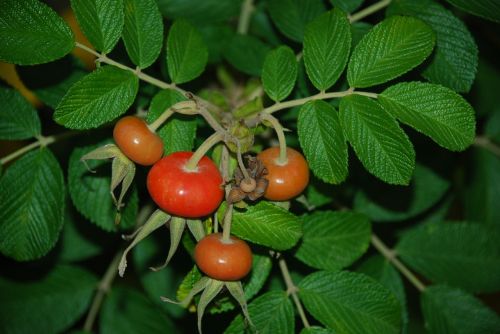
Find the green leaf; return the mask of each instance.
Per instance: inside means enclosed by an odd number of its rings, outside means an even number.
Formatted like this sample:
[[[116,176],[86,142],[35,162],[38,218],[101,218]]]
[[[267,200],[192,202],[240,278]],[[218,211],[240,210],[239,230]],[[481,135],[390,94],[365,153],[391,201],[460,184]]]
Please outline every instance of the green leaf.
[[[57,333],[64,332],[80,318],[88,308],[97,283],[97,278],[89,272],[74,266],[66,266],[58,265],[45,276],[36,281],[21,282],[8,280],[0,277],[0,290],[2,294],[0,301],[0,332],[13,334],[36,333]]]
[[[279,102],[287,97],[292,91],[297,78],[298,66],[293,50],[287,46],[282,46],[268,53],[265,59],[262,72],[262,81],[265,92],[269,95],[270,98],[276,102]]]
[[[407,306],[405,290],[403,282],[399,273],[390,263],[388,260],[379,255],[375,255],[370,257],[361,263],[357,270],[357,271],[365,274],[373,278],[390,290],[399,301],[402,308],[402,316],[401,321],[403,328],[402,332],[406,334],[409,320]]]
[[[210,23],[226,21],[231,18],[238,15],[243,1],[241,0],[206,0],[202,1],[196,0],[158,0],[158,4],[163,15],[171,19],[185,18],[200,25]]]
[[[318,0],[272,0],[268,2],[268,10],[272,20],[279,30],[287,37],[297,42],[302,42],[306,25],[311,21],[323,13],[326,9],[322,1]]]
[[[400,333],[401,310],[399,302],[389,290],[376,281],[362,274],[344,271],[334,272],[320,271],[307,276],[299,285],[299,296],[305,307],[317,320],[327,327],[335,329],[336,333],[343,334],[357,333],[376,334],[385,333],[383,334]]]
[[[425,319],[426,327],[431,334],[465,334],[488,333],[498,333],[500,326],[500,318],[495,312],[484,305],[480,300],[469,294],[458,289],[451,288],[446,286],[432,286],[427,288],[421,296],[421,305],[423,314]]]
[[[124,9],[123,0],[71,0],[71,6],[79,25],[87,38],[96,49],[104,53],[109,53],[114,47],[118,41],[121,35],[124,23]]]
[[[220,64],[223,58],[223,54],[225,53],[228,43],[231,40],[235,33],[228,25],[211,25],[205,26],[200,31],[208,51],[208,63],[213,64]]]
[[[322,15],[307,25],[304,37],[304,60],[307,74],[313,84],[318,90],[323,91],[331,87],[338,79],[342,73],[346,65],[349,55],[351,44],[351,37],[350,24],[345,13],[338,9],[335,9]]]
[[[500,197],[500,159],[491,153],[481,148],[476,148],[470,160],[470,167],[468,174],[466,188],[464,192],[464,197],[465,217],[470,221],[476,221],[498,226],[500,223],[500,206],[497,204]]]
[[[127,52],[133,63],[141,69],[148,67],[155,62],[161,51],[163,44],[163,21],[155,0],[124,0],[125,11],[123,32],[122,36]]]
[[[446,180],[430,169],[420,164],[416,164],[414,174],[409,187],[400,187],[380,184],[379,182],[371,184],[363,183],[363,190],[357,191],[354,200],[354,209],[369,216],[371,220],[386,222],[396,222],[405,220],[416,216],[429,209],[439,201],[449,189],[450,183]],[[372,186],[367,189],[366,186]]]
[[[298,241],[302,235],[302,228],[300,219],[291,213],[277,206],[265,201],[262,201],[257,204],[249,207],[245,212],[234,211],[231,232],[235,235],[250,242],[268,247],[277,250],[285,250],[294,246]]]
[[[473,142],[475,135],[475,124],[474,111],[468,102],[452,90],[438,85],[418,82],[409,82],[395,85],[387,89],[379,95],[379,100],[387,111],[403,123],[428,136],[441,146],[453,151],[463,151]]]
[[[68,128],[75,129],[85,129],[94,128],[112,120],[126,112],[133,102],[136,96],[138,89],[138,78],[131,72],[123,70],[110,66],[103,66],[89,74],[72,86],[63,98],[53,115],[56,122]]]
[[[121,220],[119,225],[115,225],[116,209],[110,194],[110,182],[111,162],[103,160],[86,160],[90,169],[96,171],[95,173],[90,172],[80,160],[82,156],[105,144],[75,148],[70,157],[68,169],[68,184],[70,196],[76,209],[86,218],[104,230],[109,232],[131,228],[135,225],[138,206],[138,199],[137,190],[133,186],[131,193],[125,197],[125,205],[121,210]]]
[[[247,74],[254,76],[260,76],[265,58],[270,50],[269,46],[258,39],[254,37],[245,35],[235,35],[229,44],[224,55],[227,61],[237,69]]]
[[[301,334],[336,334],[335,330],[323,328],[316,326],[310,326],[312,327],[304,328],[302,329],[300,333]]]
[[[169,74],[173,82],[177,84],[184,83],[192,80],[199,76],[204,70],[208,60],[208,50],[199,31],[191,24],[187,21],[183,20],[178,20],[171,27],[168,35],[167,46],[167,62]]]
[[[413,269],[436,283],[445,283],[451,286],[458,287],[470,292],[489,292],[498,291],[500,286],[500,246],[498,242],[500,235],[497,231],[479,224],[457,223],[447,224],[428,224],[407,232],[401,239],[396,247],[398,255]]]
[[[0,60],[21,65],[31,65],[49,62],[62,57],[71,52],[75,44],[73,33],[69,27],[57,13],[44,3],[36,0],[25,0],[21,1],[13,0],[1,0],[0,5],[1,9],[0,14]]]
[[[295,328],[294,312],[292,304],[287,295],[284,291],[270,291],[258,297],[248,305],[248,309],[252,322],[255,326],[255,330],[260,334],[291,333],[295,333]],[[229,334],[244,333],[245,329],[249,329],[249,325],[246,324],[241,314],[234,318],[234,319],[224,333]]]
[[[445,0],[448,2],[461,9],[465,11],[492,21],[500,22],[500,5],[497,1],[493,0],[477,0],[473,1],[463,0]]]
[[[195,119],[191,116],[187,116],[175,114],[170,117],[166,123],[160,127],[157,133],[161,138],[164,144],[164,150],[166,155],[179,151],[190,151],[193,149],[194,141],[196,134],[197,124]],[[157,119],[163,112],[173,105],[186,99],[182,94],[177,91],[168,89],[159,92],[153,97],[147,117],[147,122],[150,123]]]
[[[429,56],[433,49],[435,40],[434,33],[431,28],[420,20],[410,17],[393,16],[376,25],[359,43],[354,50],[348,65],[347,75],[349,86],[359,88],[368,87],[386,82],[399,76],[409,71],[421,63]]]
[[[373,25],[365,22],[353,22],[351,25],[351,34],[352,38],[351,49],[353,50],[359,43],[362,39],[373,27]]]
[[[32,106],[17,90],[3,87],[0,87],[0,102],[3,110],[0,113],[0,140],[15,140],[26,139],[39,136],[41,133],[41,126],[39,117],[36,111]]]
[[[341,269],[350,265],[365,253],[370,243],[371,231],[371,226],[367,217],[361,214],[350,212],[316,211],[315,213],[303,216],[304,225],[303,226],[304,233],[302,241],[295,255],[300,260],[306,264],[315,268],[334,271]]]
[[[351,95],[343,98],[340,103],[340,120],[346,136],[364,167],[371,173],[385,182],[390,184],[409,185],[415,164],[415,154],[411,142],[395,120],[382,107],[379,103],[361,95]]]
[[[175,333],[176,329],[174,325],[167,316],[141,293],[134,289],[123,287],[113,287],[110,294],[107,297],[103,305],[100,313],[99,332],[103,334],[109,334],[120,333],[124,334],[143,333],[159,334],[162,333]]]
[[[345,137],[339,121],[338,114],[334,107],[323,101],[318,100],[316,101],[311,101],[303,105],[299,112],[298,121],[298,134],[301,146],[306,156],[309,165],[314,174],[323,181],[336,184],[341,183],[347,177],[348,171],[348,156],[347,145]]]
[[[0,180],[0,251],[5,255],[19,261],[27,261],[37,259],[45,255],[55,244],[59,236],[60,231],[63,225],[64,213],[64,183],[63,174],[58,162],[51,152],[46,147],[28,153],[14,163]]]
[[[339,8],[343,11],[347,13],[350,13],[354,11],[359,8],[364,1],[365,0],[330,0],[330,1],[334,7],[335,6]]]
[[[431,0],[416,1],[410,0],[401,0],[393,3],[388,12],[392,14],[398,14],[415,16],[425,22],[433,29],[436,34],[436,49],[430,60],[429,64],[425,68],[422,74],[426,79],[434,83],[441,84],[459,92],[468,92],[474,80],[478,63],[478,52],[476,44],[471,34],[463,22],[442,6]]]

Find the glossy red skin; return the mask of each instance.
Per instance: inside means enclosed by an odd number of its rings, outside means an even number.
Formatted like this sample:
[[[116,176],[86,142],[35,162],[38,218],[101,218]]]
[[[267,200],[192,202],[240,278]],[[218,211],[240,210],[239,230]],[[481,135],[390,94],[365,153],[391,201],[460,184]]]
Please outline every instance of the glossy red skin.
[[[185,165],[194,152],[175,152],[163,158],[153,165],[148,174],[147,179],[147,187],[152,198],[161,209],[172,215],[188,218],[199,218],[210,214],[216,210],[222,201],[224,193],[223,188],[223,180],[217,167],[212,160],[205,156],[199,161],[196,171],[186,171]]]
[[[258,159],[260,159],[268,171],[268,174],[264,177],[270,182],[264,195],[265,198],[274,201],[285,201],[293,198],[299,195],[307,186],[309,182],[309,170],[307,162],[301,153],[291,148],[287,148],[287,155],[288,161],[286,165],[281,165],[276,161],[279,157],[279,147],[273,147],[265,150],[258,154]]]
[[[201,271],[211,278],[223,281],[236,281],[241,279],[247,275],[251,269],[252,265],[252,253],[250,248],[246,242],[233,236],[230,237],[230,242],[226,243],[222,240],[222,233],[215,233],[207,236],[198,242],[195,248],[194,255],[195,261]]]
[[[163,154],[163,143],[160,137],[153,132],[151,132],[143,120],[134,116],[125,116],[118,121],[115,126],[113,131],[113,135],[115,142],[122,152],[131,160],[141,165],[148,166],[153,164],[159,160]]]

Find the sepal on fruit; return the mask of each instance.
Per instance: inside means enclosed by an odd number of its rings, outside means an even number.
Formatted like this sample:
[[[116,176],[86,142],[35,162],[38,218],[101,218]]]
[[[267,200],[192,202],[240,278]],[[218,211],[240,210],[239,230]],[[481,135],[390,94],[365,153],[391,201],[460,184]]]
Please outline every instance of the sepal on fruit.
[[[179,217],[172,217],[169,222],[170,236],[170,246],[168,254],[166,259],[163,264],[157,267],[149,267],[153,271],[158,271],[166,267],[171,259],[175,253],[177,249],[183,234],[186,224],[186,219]]]

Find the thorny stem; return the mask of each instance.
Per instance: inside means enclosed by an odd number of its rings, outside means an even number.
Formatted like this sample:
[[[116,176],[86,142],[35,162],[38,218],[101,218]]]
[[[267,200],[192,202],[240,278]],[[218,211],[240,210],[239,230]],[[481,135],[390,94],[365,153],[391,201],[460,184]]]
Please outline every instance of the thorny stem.
[[[105,296],[109,291],[113,281],[118,273],[118,266],[120,259],[122,255],[122,251],[118,252],[110,263],[106,271],[98,285],[96,293],[93,300],[88,314],[85,320],[83,330],[89,332],[91,332],[94,323],[100,308]]]
[[[22,155],[38,147],[44,147],[56,142],[62,139],[68,138],[79,133],[74,131],[69,131],[60,134],[46,137],[40,136],[37,141],[23,147],[0,159],[0,165],[4,165]]]
[[[196,172],[198,163],[200,161],[210,148],[223,139],[223,134],[216,132],[206,139],[195,152],[188,161],[185,166],[185,170],[189,172]]]
[[[492,153],[498,157],[500,157],[500,147],[498,146],[488,138],[483,136],[477,136],[474,140],[474,141],[473,145],[487,150]]]
[[[249,28],[251,15],[254,9],[253,0],[245,0],[242,4],[238,23],[238,27],[237,32],[240,34],[245,35],[248,31]]]
[[[285,260],[283,257],[280,257],[278,261],[279,267],[286,285],[287,289],[287,293],[292,296],[292,298],[296,306],[297,310],[305,328],[309,328],[310,324],[307,318],[299,298],[297,294],[298,289],[295,285],[292,279]],[[276,256],[280,256],[279,254]]]
[[[278,165],[283,166],[287,164],[288,163],[287,154],[287,146],[283,128],[278,119],[271,115],[272,114],[262,113],[261,115],[261,119],[270,122],[274,129],[275,129],[278,139],[279,143],[280,151],[279,157],[276,162]]]
[[[97,62],[101,63],[105,63],[122,69],[133,73],[140,79],[153,85],[163,89],[171,89],[176,90],[180,92],[185,95],[189,93],[173,84],[169,84],[165,82],[155,78],[143,72],[138,68],[135,69],[122,64],[114,60],[109,58],[105,55],[98,52],[80,43],[76,42],[75,46],[87,52],[92,54],[98,58]],[[220,108],[205,100],[199,97],[197,99],[206,105],[215,110],[220,110]]]
[[[374,234],[372,234],[371,239],[371,244],[390,262],[409,280],[412,284],[416,288],[422,293],[426,288],[424,284],[397,258],[395,252],[386,245]]]
[[[391,0],[382,0],[360,11],[349,16],[349,19],[350,23],[356,22],[380,10],[388,6],[391,2]]]
[[[290,108],[304,104],[309,101],[314,100],[323,100],[342,97],[353,94],[361,95],[366,96],[372,98],[376,98],[379,96],[375,93],[359,91],[355,91],[351,88],[347,90],[339,92],[331,92],[327,93],[325,92],[321,92],[315,95],[299,99],[292,100],[280,103],[277,103],[271,106],[264,109],[263,112],[270,114],[280,110]]]

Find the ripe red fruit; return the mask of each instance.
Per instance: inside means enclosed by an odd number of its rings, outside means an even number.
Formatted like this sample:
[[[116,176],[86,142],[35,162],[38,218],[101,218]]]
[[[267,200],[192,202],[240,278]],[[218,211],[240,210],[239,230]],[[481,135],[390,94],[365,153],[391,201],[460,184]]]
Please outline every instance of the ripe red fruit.
[[[188,218],[199,218],[210,214],[216,210],[222,201],[224,193],[222,185],[223,181],[222,177],[216,165],[205,155],[198,163],[196,171],[187,170],[185,166],[187,162],[193,154],[193,152],[176,152],[163,158],[153,165],[147,176],[147,188],[152,198],[161,209],[172,215]]]
[[[224,241],[221,233],[215,233],[207,236],[200,240],[196,246],[194,254],[195,261],[200,270],[208,276],[215,279],[223,281],[233,281],[240,280],[248,274],[252,266],[252,253],[250,248],[246,242],[231,235],[229,242]]]
[[[307,187],[309,180],[309,170],[307,162],[301,153],[291,148],[287,148],[287,164],[280,164],[278,160],[280,151],[279,147],[273,147],[265,150],[258,154],[257,158],[261,160],[268,172],[264,177],[270,182],[264,195],[265,198],[275,201],[285,201],[297,196]]]
[[[131,160],[141,165],[147,166],[153,164],[161,158],[163,154],[163,143],[160,137],[150,130],[144,120],[134,116],[125,116],[118,121],[115,126],[113,132],[114,139],[117,145],[124,154]]]

